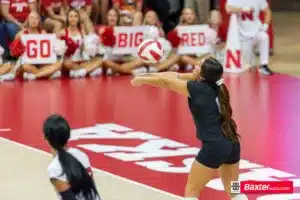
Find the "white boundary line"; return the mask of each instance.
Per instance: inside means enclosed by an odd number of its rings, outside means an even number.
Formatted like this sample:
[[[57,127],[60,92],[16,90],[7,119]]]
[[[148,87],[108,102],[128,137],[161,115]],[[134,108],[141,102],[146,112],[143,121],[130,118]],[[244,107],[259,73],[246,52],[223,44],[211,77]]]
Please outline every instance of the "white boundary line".
[[[0,132],[7,132],[12,130],[9,128],[2,128],[1,130],[0,128]]]
[[[134,181],[117,175],[110,173],[106,171],[101,170],[97,168],[93,168],[93,170],[98,172],[103,173],[114,178],[116,178],[125,182],[146,188],[147,189],[169,196],[179,199],[182,199],[183,197],[173,194],[167,192],[150,186]],[[34,148],[30,146],[22,144],[18,142],[13,141],[2,137],[0,137],[0,140],[19,146],[23,147],[36,152],[49,156],[51,156],[51,154],[49,153],[36,148]]]

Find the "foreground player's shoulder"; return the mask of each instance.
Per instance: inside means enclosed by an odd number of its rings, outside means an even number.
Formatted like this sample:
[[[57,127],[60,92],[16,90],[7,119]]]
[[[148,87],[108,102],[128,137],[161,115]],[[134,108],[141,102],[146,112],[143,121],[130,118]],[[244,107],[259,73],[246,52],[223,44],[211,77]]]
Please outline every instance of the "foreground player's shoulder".
[[[76,148],[71,148],[67,151],[70,153],[86,168],[90,167],[90,161],[88,156],[87,155],[87,154],[80,150]]]
[[[55,178],[56,179],[62,179],[63,171],[58,158],[57,155],[48,166],[47,171],[49,179]]]
[[[187,83],[187,87],[190,97],[193,98],[197,96],[202,93],[203,93],[204,89],[204,83],[203,85],[202,81],[196,80],[189,80]]]

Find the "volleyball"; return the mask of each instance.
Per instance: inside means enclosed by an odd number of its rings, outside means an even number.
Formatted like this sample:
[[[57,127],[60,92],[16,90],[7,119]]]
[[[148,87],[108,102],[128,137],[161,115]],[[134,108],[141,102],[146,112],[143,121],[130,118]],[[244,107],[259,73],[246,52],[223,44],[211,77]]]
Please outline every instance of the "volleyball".
[[[160,61],[164,53],[164,51],[160,42],[156,40],[152,40],[146,40],[141,43],[138,48],[138,55],[140,59],[142,59],[143,62],[148,63],[156,63]]]

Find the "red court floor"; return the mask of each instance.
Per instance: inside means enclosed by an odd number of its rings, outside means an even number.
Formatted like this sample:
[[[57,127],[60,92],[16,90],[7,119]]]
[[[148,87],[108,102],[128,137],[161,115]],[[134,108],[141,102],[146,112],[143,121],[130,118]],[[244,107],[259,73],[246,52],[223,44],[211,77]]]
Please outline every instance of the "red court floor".
[[[201,146],[195,137],[195,128],[188,109],[187,99],[167,90],[149,87],[133,88],[130,84],[130,76],[119,76],[81,79],[75,80],[64,79],[26,82],[18,81],[10,83],[2,83],[0,87],[1,99],[0,128],[11,128],[12,132],[0,132],[0,136],[37,148],[48,151],[42,135],[42,122],[49,114],[58,113],[66,116],[74,130],[71,146],[77,146],[88,153],[94,167],[179,196],[183,195],[188,169],[193,157]],[[258,195],[249,195],[249,199],[270,200],[300,199],[300,162],[299,157],[300,147],[299,143],[300,139],[300,79],[283,75],[276,75],[269,77],[263,77],[254,72],[247,72],[241,75],[225,75],[225,81],[230,91],[234,114],[242,140],[242,152],[241,179],[266,180],[293,180],[295,184],[295,195],[269,196],[264,194]],[[220,185],[220,179],[215,178],[208,185],[201,195],[202,199],[227,199]]]

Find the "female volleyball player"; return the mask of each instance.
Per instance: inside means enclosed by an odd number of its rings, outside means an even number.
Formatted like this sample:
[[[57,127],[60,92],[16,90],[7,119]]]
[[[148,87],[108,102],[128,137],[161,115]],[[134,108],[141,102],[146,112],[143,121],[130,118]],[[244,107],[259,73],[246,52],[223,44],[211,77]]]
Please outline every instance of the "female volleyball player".
[[[222,80],[223,69],[222,65],[214,58],[208,57],[203,59],[200,63],[196,65],[192,73],[187,73],[181,74],[174,72],[168,72],[149,74],[135,77],[130,83],[134,86],[139,86],[145,84],[169,89],[188,97],[188,104],[197,129],[197,138],[202,141],[203,145],[192,165],[185,190],[185,200],[197,200],[200,193],[205,186],[213,177],[217,169],[219,170],[224,187],[226,191],[234,200],[247,199],[247,197],[243,195],[236,196],[231,194],[231,181],[237,181],[239,174],[240,146],[236,123],[232,118],[232,112],[228,90]]]
[[[86,154],[77,149],[72,149],[74,148],[67,149],[67,145],[70,135],[71,130],[67,121],[62,117],[58,115],[53,115],[48,117],[44,123],[43,129],[45,138],[51,147],[54,158],[48,167],[48,174],[51,182],[57,191],[60,195],[62,200],[100,200],[94,181],[92,177],[90,164],[89,159]]]

